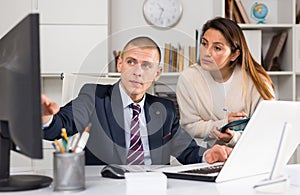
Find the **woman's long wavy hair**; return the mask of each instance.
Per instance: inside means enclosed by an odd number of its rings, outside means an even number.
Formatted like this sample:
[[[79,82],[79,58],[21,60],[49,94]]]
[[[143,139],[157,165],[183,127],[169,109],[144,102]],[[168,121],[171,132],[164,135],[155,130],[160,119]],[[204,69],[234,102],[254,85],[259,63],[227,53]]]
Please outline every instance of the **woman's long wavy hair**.
[[[229,19],[220,17],[217,17],[213,19],[208,21],[203,25],[201,37],[202,38],[205,32],[209,29],[214,29],[220,31],[225,38],[231,47],[231,51],[233,54],[236,50],[240,50],[240,54],[238,58],[229,65],[233,66],[241,64],[243,76],[243,91],[244,97],[246,100],[246,84],[247,86],[246,74],[250,75],[250,76],[254,83],[259,93],[263,99],[268,100],[274,99],[274,86],[272,81],[270,77],[265,70],[259,63],[255,61],[250,52],[248,47],[243,33],[241,28],[233,21]]]

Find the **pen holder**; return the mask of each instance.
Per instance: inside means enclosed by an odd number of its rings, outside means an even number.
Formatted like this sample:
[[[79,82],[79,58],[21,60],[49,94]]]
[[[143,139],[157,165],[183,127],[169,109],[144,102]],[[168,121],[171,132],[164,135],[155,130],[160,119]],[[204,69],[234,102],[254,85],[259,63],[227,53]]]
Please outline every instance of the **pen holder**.
[[[65,153],[55,152],[53,153],[54,157],[53,159],[54,161],[53,165],[54,167],[53,171],[54,183],[54,191],[75,190],[83,190],[85,187],[85,158],[84,151],[77,153]]]

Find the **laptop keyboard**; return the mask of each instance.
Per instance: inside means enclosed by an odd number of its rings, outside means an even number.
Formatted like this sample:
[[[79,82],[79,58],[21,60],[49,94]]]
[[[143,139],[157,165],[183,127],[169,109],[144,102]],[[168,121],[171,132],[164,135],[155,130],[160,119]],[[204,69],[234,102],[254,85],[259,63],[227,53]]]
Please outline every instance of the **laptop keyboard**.
[[[212,165],[214,166],[210,166],[196,169],[194,169],[180,172],[183,173],[189,173],[204,174],[216,173],[220,172],[221,168],[222,170],[223,165]]]

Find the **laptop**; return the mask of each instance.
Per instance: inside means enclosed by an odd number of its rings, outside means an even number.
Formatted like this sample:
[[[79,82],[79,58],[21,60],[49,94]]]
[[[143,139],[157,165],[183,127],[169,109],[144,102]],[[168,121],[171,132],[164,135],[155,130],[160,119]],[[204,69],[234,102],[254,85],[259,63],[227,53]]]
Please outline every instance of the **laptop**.
[[[281,174],[282,169],[287,163],[300,142],[300,102],[284,101],[262,101],[259,105],[245,128],[243,133],[226,162],[222,163],[209,164],[203,163],[167,167],[161,168],[155,171],[161,171],[166,174],[168,178],[184,179],[214,182],[222,182],[269,173],[276,171],[271,174]],[[215,168],[219,172],[209,173],[205,173],[205,171],[214,170]],[[207,168],[203,171],[197,171],[201,168]]]

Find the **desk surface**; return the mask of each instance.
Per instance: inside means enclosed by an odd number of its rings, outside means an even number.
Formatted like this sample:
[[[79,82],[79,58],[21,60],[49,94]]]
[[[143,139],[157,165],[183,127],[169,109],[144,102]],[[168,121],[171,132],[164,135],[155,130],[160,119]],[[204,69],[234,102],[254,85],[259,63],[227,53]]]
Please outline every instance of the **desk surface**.
[[[167,188],[165,192],[159,194],[171,195],[194,194],[208,194],[212,195],[216,194],[220,195],[235,194],[241,194],[246,195],[259,194],[251,188],[259,181],[267,177],[262,175],[228,182],[218,183],[203,182],[195,181],[172,179],[168,179]],[[121,195],[126,194],[126,183],[125,179],[115,179],[103,178],[99,173],[103,166],[86,166],[86,189],[82,191],[64,192],[53,192],[53,186],[36,190],[27,191],[19,192],[13,192],[17,195],[22,194],[37,194],[42,195],[47,194],[59,194],[68,193],[72,194],[75,193],[81,195],[101,194],[105,194],[114,195],[114,194]],[[291,185],[287,191],[283,194],[289,194],[291,195],[300,194],[300,187],[295,186]],[[52,170],[38,170],[34,173],[52,176]],[[142,194],[144,195],[149,194],[154,194],[153,192],[147,191]],[[0,193],[1,194],[13,194],[11,193]]]

